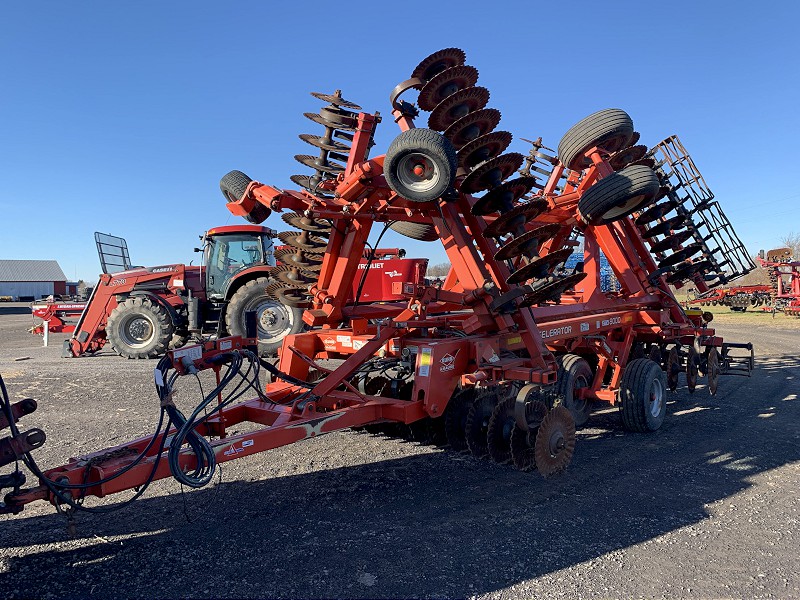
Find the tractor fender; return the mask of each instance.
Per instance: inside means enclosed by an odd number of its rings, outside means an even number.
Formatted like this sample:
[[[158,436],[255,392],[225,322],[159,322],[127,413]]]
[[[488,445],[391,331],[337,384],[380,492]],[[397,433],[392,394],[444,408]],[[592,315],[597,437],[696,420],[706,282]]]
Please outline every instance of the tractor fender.
[[[163,297],[148,291],[138,290],[134,290],[127,295],[129,296],[146,297],[157,303],[165,309],[168,313],[172,322],[175,326],[179,325],[183,320],[173,306]],[[180,299],[180,296],[175,296]]]
[[[225,290],[224,297],[228,302],[236,291],[250,281],[262,277],[270,277],[271,270],[275,267],[267,265],[262,265],[249,268],[238,273],[230,279]]]

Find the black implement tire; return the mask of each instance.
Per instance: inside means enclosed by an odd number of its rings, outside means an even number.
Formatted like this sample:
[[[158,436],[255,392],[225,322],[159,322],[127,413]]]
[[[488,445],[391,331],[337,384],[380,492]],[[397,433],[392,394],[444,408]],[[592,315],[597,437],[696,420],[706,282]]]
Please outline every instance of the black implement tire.
[[[590,165],[590,160],[583,154],[588,150],[598,145],[610,153],[615,152],[629,145],[633,137],[633,123],[631,117],[624,111],[620,109],[604,109],[586,117],[570,128],[562,138],[558,146],[558,157],[565,166],[572,170],[582,170]]]
[[[415,128],[403,132],[395,138],[388,148],[384,160],[384,176],[390,188],[402,197],[415,202],[425,202],[435,200],[443,196],[454,183],[457,166],[457,158],[455,149],[450,141],[438,132],[423,128]]]
[[[233,170],[226,174],[220,181],[220,188],[223,195],[228,203],[237,202],[245,195],[248,187],[253,180],[241,171]],[[272,211],[266,206],[257,202],[251,213],[245,216],[248,221],[255,224],[259,224],[268,218]]]
[[[638,432],[656,431],[662,425],[666,412],[666,375],[658,364],[648,359],[638,359],[628,363],[624,372],[619,392],[620,412],[625,429]]]
[[[426,224],[410,222],[395,222],[390,225],[390,229],[400,234],[415,240],[430,242],[438,240],[439,236],[432,224]]]
[[[255,311],[256,315],[259,355],[264,356],[274,355],[281,346],[284,336],[301,332],[304,326],[302,319],[303,309],[287,306],[281,303],[267,295],[265,289],[271,282],[270,278],[260,277],[247,283],[238,289],[231,298],[225,312],[225,320],[227,329],[230,335],[246,336],[245,313],[249,311]]]
[[[573,417],[576,427],[580,427],[588,421],[592,406],[591,400],[585,399],[576,399],[574,393],[576,389],[591,387],[594,375],[591,368],[586,360],[576,354],[568,354],[557,358],[558,369],[556,386],[555,388],[557,401],[568,409]]]
[[[588,224],[592,225],[605,224],[621,219],[652,202],[655,198],[659,190],[659,181],[655,172],[647,166],[639,165],[633,165],[600,180],[584,192],[578,202],[578,212],[581,218]]]
[[[153,358],[162,354],[167,350],[172,338],[175,329],[167,310],[156,302],[146,297],[131,297],[119,304],[110,314],[106,326],[106,336],[112,347],[119,355],[129,359],[138,359]]]

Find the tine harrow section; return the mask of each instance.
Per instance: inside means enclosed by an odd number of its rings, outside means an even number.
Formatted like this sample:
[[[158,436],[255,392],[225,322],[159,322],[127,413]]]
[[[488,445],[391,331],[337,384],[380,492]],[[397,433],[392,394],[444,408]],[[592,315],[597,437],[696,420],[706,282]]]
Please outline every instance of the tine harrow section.
[[[671,209],[665,212],[659,224],[671,222],[665,215],[673,210],[676,214],[670,226],[666,226],[663,231],[664,239],[688,230],[696,248],[691,263],[686,262],[690,255],[684,256],[668,270],[670,283],[678,283],[690,280],[701,281],[708,287],[721,285],[746,274],[753,270],[756,266],[692,159],[677,136],[673,135],[658,144],[650,150],[649,155],[654,161],[667,200],[662,205]]]

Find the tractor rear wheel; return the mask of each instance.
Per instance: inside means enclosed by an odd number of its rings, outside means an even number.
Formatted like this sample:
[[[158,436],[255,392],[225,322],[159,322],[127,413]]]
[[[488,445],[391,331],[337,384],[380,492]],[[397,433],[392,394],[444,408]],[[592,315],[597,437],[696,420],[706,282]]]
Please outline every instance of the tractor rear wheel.
[[[620,411],[624,427],[630,431],[644,432],[657,430],[663,423],[666,412],[666,375],[658,364],[648,359],[638,359],[628,363],[624,372],[619,392]]]
[[[558,156],[560,160],[569,170],[581,170],[587,168],[591,161],[585,156],[585,152],[596,146],[601,147],[610,154],[628,146],[633,137],[633,123],[631,117],[624,111],[620,109],[605,109],[588,116],[570,128],[562,138],[558,146]]]
[[[167,350],[172,339],[175,329],[168,313],[162,306],[146,297],[131,297],[119,304],[110,314],[106,326],[106,332],[107,338],[114,350],[121,356],[131,359],[153,358],[162,354]]]
[[[575,397],[576,390],[591,387],[594,375],[591,368],[585,359],[575,354],[569,354],[556,358],[559,366],[557,375],[556,394],[562,405],[571,412],[577,428],[583,425],[588,421],[591,411],[591,401],[587,399],[579,399]]]
[[[234,293],[225,311],[225,320],[228,332],[232,335],[246,336],[245,312],[256,311],[257,334],[259,354],[263,356],[274,355],[281,346],[284,336],[301,332],[304,326],[302,319],[302,309],[284,305],[266,294],[266,288],[271,282],[269,278],[261,277],[247,283]]]
[[[427,202],[441,198],[454,183],[457,166],[456,152],[451,142],[438,132],[423,128],[414,128],[403,132],[395,138],[388,148],[384,160],[384,176],[389,187],[402,197],[415,202]]]
[[[605,224],[621,219],[652,202],[658,193],[660,185],[658,178],[654,171],[645,165],[634,165],[625,168],[602,179],[585,191],[578,202],[578,212],[581,218],[588,224],[592,225]]]

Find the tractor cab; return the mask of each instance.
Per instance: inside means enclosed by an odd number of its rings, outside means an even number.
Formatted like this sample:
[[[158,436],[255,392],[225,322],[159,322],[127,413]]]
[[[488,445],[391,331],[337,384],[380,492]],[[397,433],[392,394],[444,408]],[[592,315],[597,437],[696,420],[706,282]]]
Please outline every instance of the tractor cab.
[[[272,237],[276,234],[270,228],[252,225],[246,226],[226,226],[213,228],[203,235],[204,247],[205,283],[207,297],[211,300],[224,300],[230,282],[239,274],[253,267],[262,266],[275,266]]]

